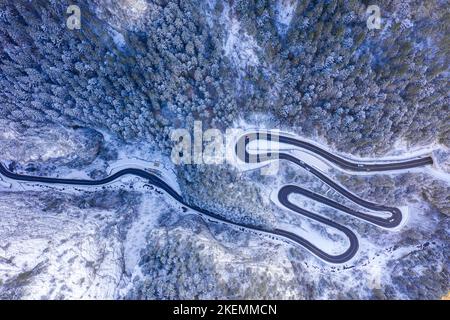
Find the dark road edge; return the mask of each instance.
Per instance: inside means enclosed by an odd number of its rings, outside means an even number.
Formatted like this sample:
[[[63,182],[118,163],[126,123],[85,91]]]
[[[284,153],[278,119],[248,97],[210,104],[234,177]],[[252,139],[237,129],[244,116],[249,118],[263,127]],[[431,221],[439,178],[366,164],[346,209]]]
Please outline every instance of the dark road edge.
[[[336,263],[342,263],[351,259],[358,252],[359,244],[356,234],[349,229],[331,220],[310,211],[301,208],[289,201],[289,195],[298,194],[343,212],[381,227],[390,229],[398,227],[403,219],[401,211],[397,208],[377,204],[361,199],[332,180],[318,170],[299,159],[287,153],[279,152],[269,152],[265,154],[254,154],[252,160],[261,163],[276,159],[289,161],[303,168],[317,177],[329,186],[351,201],[369,210],[380,212],[389,212],[391,217],[385,218],[371,215],[354,210],[306,189],[293,185],[285,185],[278,191],[278,200],[282,206],[296,213],[341,231],[346,235],[350,243],[348,250],[340,255],[331,255],[318,248],[305,239],[288,231],[277,229],[277,232],[293,237],[307,249],[314,254],[329,262]],[[426,165],[433,164],[433,159],[429,157],[382,164],[364,164],[351,162],[334,155],[310,143],[282,135],[265,132],[261,134],[257,132],[249,132],[238,139],[235,148],[235,152],[239,159],[246,163],[250,162],[251,156],[246,148],[251,141],[258,140],[276,141],[306,149],[336,164],[341,168],[353,171],[365,172],[388,171],[418,167]]]
[[[344,254],[337,256],[333,256],[326,254],[306,240],[293,233],[279,229],[268,229],[260,227],[232,221],[210,211],[188,203],[184,201],[183,197],[159,177],[149,172],[139,169],[132,168],[124,169],[106,178],[99,180],[65,179],[24,175],[11,172],[0,162],[0,174],[10,179],[17,181],[32,182],[50,184],[71,185],[94,186],[100,186],[110,183],[123,176],[128,175],[132,175],[147,179],[150,184],[163,190],[179,203],[184,206],[207,216],[215,219],[227,224],[257,232],[261,232],[288,240],[288,242],[296,244],[306,248],[319,257],[330,263],[344,263],[353,257],[357,250],[347,250]]]

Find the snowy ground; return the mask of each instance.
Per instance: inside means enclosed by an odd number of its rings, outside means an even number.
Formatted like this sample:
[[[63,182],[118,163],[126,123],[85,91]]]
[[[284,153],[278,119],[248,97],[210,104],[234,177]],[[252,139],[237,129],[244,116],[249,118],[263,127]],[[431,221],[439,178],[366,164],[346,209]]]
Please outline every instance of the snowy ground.
[[[147,192],[142,198],[141,204],[133,213],[129,207],[123,213],[120,208],[109,209],[93,208],[80,208],[72,204],[70,200],[78,195],[64,193],[57,196],[67,200],[61,201],[61,209],[46,208],[45,203],[52,203],[54,191],[41,193],[27,192],[0,193],[0,209],[2,216],[0,223],[0,238],[2,242],[0,249],[0,283],[6,287],[0,289],[0,294],[8,296],[5,288],[11,287],[9,294],[25,299],[116,299],[125,293],[131,279],[140,272],[138,265],[141,255],[141,250],[147,246],[146,235],[157,226],[160,215],[169,210],[182,212],[177,204],[169,198],[156,192]],[[109,194],[109,201],[114,201],[114,194]]]
[[[298,2],[298,0],[277,0],[275,8],[277,15],[278,30],[280,34],[285,34],[290,25],[292,19],[294,15]]]

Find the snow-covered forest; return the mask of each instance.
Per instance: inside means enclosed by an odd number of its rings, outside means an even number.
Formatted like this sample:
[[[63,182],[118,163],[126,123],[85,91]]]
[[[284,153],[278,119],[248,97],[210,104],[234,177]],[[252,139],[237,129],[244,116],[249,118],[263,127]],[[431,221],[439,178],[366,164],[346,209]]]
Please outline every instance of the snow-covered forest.
[[[0,5],[0,161],[13,171],[33,175],[98,179],[107,177],[115,166],[133,163],[165,173],[186,202],[214,212],[231,221],[272,228],[289,225],[300,232],[315,231],[317,241],[339,242],[343,238],[276,206],[272,192],[284,184],[295,184],[352,207],[356,205],[298,166],[282,161],[278,176],[261,176],[258,170],[240,171],[230,164],[210,165],[176,165],[168,160],[173,144],[169,136],[174,129],[192,130],[195,121],[201,121],[203,129],[256,128],[278,129],[319,144],[338,154],[374,158],[430,151],[434,166],[401,172],[358,176],[330,167],[326,174],[363,199],[408,210],[408,218],[401,230],[392,232],[353,219],[299,196],[295,201],[301,206],[345,224],[359,235],[361,250],[351,264],[341,268],[329,265],[304,250],[223,225],[208,223],[160,191],[132,178],[99,189],[55,188],[17,184],[0,177],[0,299],[70,299],[75,298],[140,299],[437,299],[448,293],[449,285],[450,145],[449,46],[450,8],[446,0],[376,0],[381,16],[380,29],[367,28],[368,7],[373,1],[357,0],[1,0]],[[69,5],[80,7],[80,28],[68,28]]]

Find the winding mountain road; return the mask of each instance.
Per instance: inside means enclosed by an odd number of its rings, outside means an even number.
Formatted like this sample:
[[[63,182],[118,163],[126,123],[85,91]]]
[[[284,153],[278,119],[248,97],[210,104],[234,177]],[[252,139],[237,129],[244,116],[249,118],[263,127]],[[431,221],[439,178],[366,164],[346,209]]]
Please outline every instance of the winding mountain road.
[[[280,229],[270,229],[231,221],[215,213],[188,203],[169,185],[155,174],[144,170],[132,168],[124,169],[103,179],[97,180],[69,179],[33,176],[13,173],[0,162],[0,174],[9,179],[18,181],[66,185],[101,186],[112,182],[123,176],[132,175],[146,179],[151,184],[163,190],[182,205],[209,217],[230,225],[283,238],[305,248],[320,258],[330,263],[344,263],[348,261],[357,253],[359,246],[357,237],[350,229],[322,216],[298,207],[288,200],[290,194],[300,194],[358,218],[386,228],[392,228],[398,226],[402,220],[400,209],[375,204],[361,199],[336,183],[314,168],[302,161],[286,153],[278,153],[279,159],[288,160],[304,168],[349,199],[358,204],[371,210],[391,213],[390,218],[383,218],[356,211],[310,191],[297,186],[289,185],[282,187],[278,194],[278,199],[283,206],[299,214],[339,230],[346,235],[350,243],[348,248],[344,253],[337,255],[330,254],[322,250],[304,238],[294,233]],[[278,137],[280,142],[287,143],[307,149],[348,170],[361,171],[380,171],[404,169],[426,165],[434,163],[431,158],[425,158],[394,163],[378,164],[362,164],[354,163],[336,156],[314,145],[303,141],[280,135]],[[243,136],[245,147],[244,161],[248,160],[247,144],[251,141],[252,134]],[[268,161],[269,157],[262,155],[257,155],[257,162]],[[255,133],[253,139],[260,139],[259,133]]]
[[[430,156],[402,161],[391,161],[383,164],[369,163],[359,163],[350,161],[334,155],[313,144],[287,136],[269,133],[250,132],[242,136],[236,143],[235,152],[239,159],[247,163],[255,162],[260,163],[276,160],[286,160],[296,164],[317,177],[329,186],[351,201],[367,209],[377,212],[389,212],[390,216],[386,218],[357,211],[311,191],[295,185],[285,185],[278,191],[278,200],[280,204],[291,211],[339,230],[346,235],[350,243],[348,250],[340,255],[331,255],[318,248],[305,239],[287,231],[279,229],[275,230],[278,234],[282,234],[296,239],[296,241],[321,258],[332,263],[342,263],[351,259],[357,252],[359,245],[357,237],[350,229],[322,216],[299,207],[289,200],[289,195],[298,194],[363,220],[381,227],[391,229],[399,226],[402,221],[402,212],[397,208],[376,204],[360,198],[329,178],[323,173],[299,159],[287,153],[270,151],[265,153],[251,154],[247,150],[250,142],[257,140],[264,140],[287,144],[308,150],[346,170],[369,172],[377,172],[397,170],[419,167],[433,164],[433,160]]]

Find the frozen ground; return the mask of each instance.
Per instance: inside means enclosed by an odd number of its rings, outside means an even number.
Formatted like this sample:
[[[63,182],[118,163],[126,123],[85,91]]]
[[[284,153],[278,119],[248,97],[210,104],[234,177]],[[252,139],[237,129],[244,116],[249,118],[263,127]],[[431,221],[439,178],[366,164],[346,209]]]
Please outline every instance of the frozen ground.
[[[351,228],[360,238],[360,251],[354,259],[341,266],[331,265],[319,260],[304,249],[264,235],[246,232],[204,219],[194,212],[184,210],[172,199],[135,177],[123,177],[120,181],[101,187],[46,186],[41,184],[19,183],[4,180],[0,181],[0,240],[0,296],[8,298],[114,299],[121,298],[242,298],[423,298],[437,297],[448,288],[448,219],[421,199],[405,203],[411,214],[401,229],[391,232],[346,216],[300,197],[291,199],[302,207],[333,219]],[[276,226],[297,232],[331,253],[338,253],[346,249],[346,239],[339,234],[280,208],[273,199],[273,194],[285,183],[295,183],[350,205],[301,169],[283,163],[277,176],[262,177],[254,170],[240,173],[249,176],[257,187],[263,206],[270,209]],[[92,172],[104,176],[128,166],[149,170],[156,170],[179,191],[175,169],[168,159],[157,152],[149,145],[123,145],[104,133],[102,138],[113,150],[101,150],[86,168],[57,166],[58,170],[51,170],[52,164],[44,166],[41,174],[78,178],[92,178]],[[428,287],[414,287],[415,282],[428,283]],[[192,277],[195,281],[187,286],[186,277]],[[18,171],[25,171],[25,166],[17,164]]]

